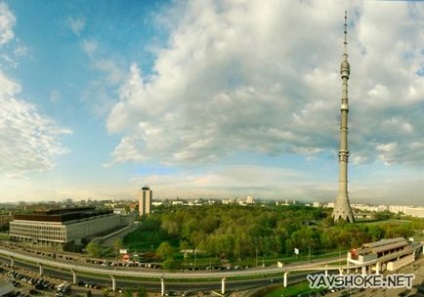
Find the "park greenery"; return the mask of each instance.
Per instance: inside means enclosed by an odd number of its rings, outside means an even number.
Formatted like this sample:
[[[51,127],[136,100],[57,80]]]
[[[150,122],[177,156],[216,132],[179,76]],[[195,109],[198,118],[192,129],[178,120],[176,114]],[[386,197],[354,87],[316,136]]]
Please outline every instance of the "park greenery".
[[[332,219],[330,210],[299,205],[279,206],[265,206],[253,205],[247,206],[218,204],[192,207],[176,206],[171,206],[160,208],[141,220],[139,229],[124,238],[123,245],[130,250],[141,252],[145,251],[156,252],[157,259],[164,261],[164,266],[175,267],[175,259],[178,251],[185,250],[198,251],[200,257],[204,255],[215,258],[237,260],[262,257],[286,257],[292,255],[295,248],[303,255],[308,254],[317,255],[333,251],[339,251],[361,246],[364,243],[389,238],[414,236],[416,230],[424,230],[424,222],[419,219],[404,221],[387,212],[377,214],[375,222],[359,222],[354,224],[340,223],[334,224]]]

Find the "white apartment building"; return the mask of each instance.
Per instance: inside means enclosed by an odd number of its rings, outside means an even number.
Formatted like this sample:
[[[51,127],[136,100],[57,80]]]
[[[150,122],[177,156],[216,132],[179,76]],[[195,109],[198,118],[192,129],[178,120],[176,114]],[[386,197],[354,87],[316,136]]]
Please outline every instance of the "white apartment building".
[[[412,206],[392,205],[390,206],[389,207],[389,211],[393,213],[403,213],[406,215],[410,215],[410,216],[423,218],[424,216],[424,207],[417,206],[417,207]]]

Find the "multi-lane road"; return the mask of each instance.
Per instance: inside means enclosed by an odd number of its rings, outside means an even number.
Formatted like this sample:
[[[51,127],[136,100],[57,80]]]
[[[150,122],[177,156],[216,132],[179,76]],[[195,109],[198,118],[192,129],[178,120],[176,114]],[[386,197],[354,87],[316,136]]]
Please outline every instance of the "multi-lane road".
[[[340,267],[329,266],[325,266],[331,263],[340,262],[340,258],[333,258],[319,261],[303,263],[291,264],[280,267],[276,265],[265,267],[253,268],[242,270],[213,271],[185,271],[169,272],[161,270],[132,268],[124,267],[101,267],[78,262],[66,262],[59,259],[47,259],[34,255],[30,255],[15,251],[7,250],[0,247],[0,254],[11,259],[22,260],[28,262],[35,263],[42,266],[54,267],[64,269],[71,271],[94,274],[98,274],[117,277],[127,277],[155,279],[177,279],[182,280],[197,279],[226,278],[237,277],[241,276],[246,277],[254,277],[268,275],[282,274],[286,272],[322,270],[338,270]]]
[[[198,291],[208,291],[212,290],[221,291],[221,281],[215,279],[211,277],[210,279],[204,279],[204,281],[193,281],[187,280],[183,281],[166,281],[166,290],[183,291],[188,289]],[[258,276],[254,279],[234,280],[226,280],[226,289],[230,291],[236,291],[245,290],[282,282],[282,276],[268,276],[264,274],[263,276]],[[118,277],[116,279],[116,288],[122,288],[131,287],[135,288],[141,285],[151,292],[159,292],[161,288],[160,280],[137,279],[133,279]],[[100,284],[104,288],[111,287],[111,280],[110,276],[97,276],[90,274],[79,273],[78,277],[78,281],[83,281],[86,283]],[[73,278],[70,270],[50,267],[43,268],[43,275],[65,280],[72,282]],[[14,266],[38,274],[39,270],[38,263],[23,261],[25,260],[14,259]],[[288,283],[294,283],[306,280],[306,273],[292,273],[288,278]],[[0,260],[6,263],[10,263],[10,257],[0,256]]]
[[[223,288],[225,283],[226,290],[266,285],[273,281],[283,281],[286,285],[300,278],[305,279],[306,272],[331,271],[359,268],[365,265],[348,266],[341,264],[341,258],[339,257],[312,262],[294,263],[279,267],[276,265],[265,267],[236,270],[214,271],[180,271],[170,272],[159,269],[155,269],[127,267],[107,267],[73,261],[67,261],[60,259],[44,258],[35,254],[29,254],[16,249],[12,250],[4,246],[0,248],[0,255],[11,261],[15,262],[20,261],[20,263],[26,262],[42,268],[45,272],[48,269],[60,269],[64,274],[71,275],[72,280],[79,279],[84,275],[84,279],[89,275],[102,275],[104,280],[108,279],[112,286],[117,287],[130,278],[135,279],[137,283],[146,283],[149,287],[153,286],[157,288],[166,282],[166,288],[181,286],[192,287],[195,285],[204,288]],[[398,257],[405,253],[410,253],[410,250],[391,254],[390,257]],[[249,281],[231,280],[237,277],[249,278]],[[178,285],[170,280],[178,280]],[[339,265],[329,265],[339,262]],[[367,263],[368,266],[373,263]]]
[[[160,280],[166,280],[166,289],[179,290],[184,290],[188,288],[199,290],[209,290],[213,289],[218,290],[222,289],[222,279],[224,279],[226,290],[240,290],[268,285],[272,283],[281,282],[283,279],[283,273],[289,270],[288,267],[296,267],[305,269],[307,267],[312,271],[314,266],[318,265],[323,266],[335,262],[340,262],[340,257],[333,258],[318,262],[309,263],[291,264],[284,267],[271,266],[241,270],[211,271],[189,271],[169,272],[158,269],[122,267],[106,267],[74,261],[48,258],[35,254],[29,254],[17,249],[9,249],[5,247],[0,247],[0,257],[5,261],[13,262],[15,266],[20,266],[33,271],[39,271],[40,264],[42,266],[44,275],[53,275],[57,277],[72,281],[73,277],[72,272],[76,273],[78,279],[102,284],[111,288],[111,276],[115,278],[115,287],[127,287],[139,285],[144,285],[149,290],[157,291],[161,289],[161,284]],[[306,272],[291,273],[287,278],[287,283],[291,283],[306,280]],[[240,280],[233,277],[248,277],[248,279]]]

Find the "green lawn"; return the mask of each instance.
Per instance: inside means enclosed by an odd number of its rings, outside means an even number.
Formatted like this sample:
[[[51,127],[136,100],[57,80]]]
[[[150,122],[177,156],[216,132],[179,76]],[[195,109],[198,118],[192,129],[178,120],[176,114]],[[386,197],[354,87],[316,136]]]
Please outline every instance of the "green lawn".
[[[309,282],[303,282],[290,286],[286,288],[282,287],[275,289],[261,296],[270,297],[281,297],[296,296],[299,294],[309,293],[318,291],[315,289],[311,289],[309,286]]]
[[[2,240],[9,241],[10,239],[10,238],[9,234],[5,233],[0,233],[0,240]]]

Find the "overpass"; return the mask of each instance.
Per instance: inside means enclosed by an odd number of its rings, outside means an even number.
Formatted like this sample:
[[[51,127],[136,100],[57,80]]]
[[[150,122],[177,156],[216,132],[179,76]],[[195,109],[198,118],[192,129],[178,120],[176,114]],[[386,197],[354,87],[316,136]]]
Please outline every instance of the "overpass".
[[[384,256],[384,257],[360,264],[353,265],[349,263],[345,265],[327,265],[336,262],[340,262],[341,258],[335,258],[313,263],[301,263],[291,264],[280,267],[273,266],[269,267],[233,271],[207,272],[172,272],[144,270],[124,269],[112,269],[109,267],[100,267],[85,265],[81,263],[70,263],[42,258],[0,248],[0,254],[9,257],[13,268],[15,258],[39,265],[39,274],[43,276],[43,267],[47,266],[69,270],[72,274],[73,278],[73,283],[77,283],[77,272],[84,273],[97,274],[111,277],[113,291],[117,290],[115,277],[151,278],[161,280],[161,294],[164,295],[165,289],[165,279],[209,279],[214,278],[221,279],[221,293],[225,294],[225,282],[227,278],[244,276],[251,277],[282,273],[284,287],[287,287],[287,277],[289,273],[311,271],[322,271],[326,274],[330,271],[337,271],[341,274],[348,273],[353,270],[361,269],[362,274],[371,273],[373,268],[377,266],[376,273],[380,272],[379,267],[386,262],[406,255],[410,255],[414,253],[414,249],[408,249]],[[422,242],[419,247],[422,248]]]

